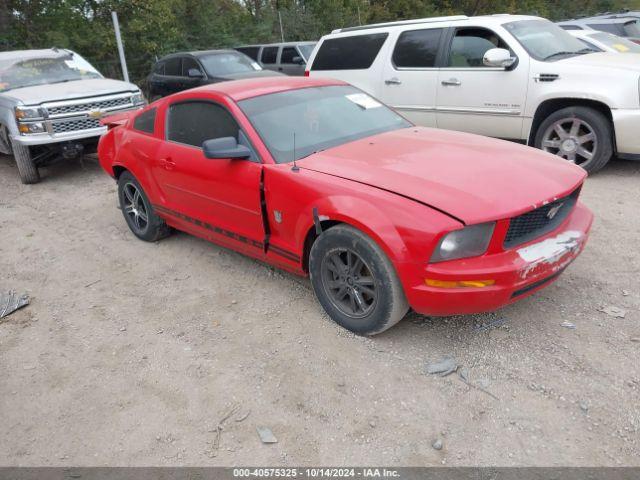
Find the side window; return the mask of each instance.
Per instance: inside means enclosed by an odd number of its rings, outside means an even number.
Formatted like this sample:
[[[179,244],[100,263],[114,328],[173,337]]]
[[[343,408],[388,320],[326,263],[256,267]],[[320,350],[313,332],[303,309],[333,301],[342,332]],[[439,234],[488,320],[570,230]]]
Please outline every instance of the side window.
[[[181,57],[174,57],[166,60],[165,63],[165,75],[172,76],[181,76]]]
[[[240,48],[236,48],[236,50],[248,56],[252,59],[257,61],[258,59],[259,47],[238,47]]]
[[[154,73],[158,74],[163,75],[165,70],[165,63],[163,62],[157,62],[154,68]]]
[[[135,130],[136,130],[148,133],[154,133],[155,120],[156,116],[156,108],[153,108],[138,115],[134,120],[133,126]]]
[[[452,42],[451,47],[448,64],[449,67],[484,67],[483,60],[484,54],[489,50],[493,48],[501,48],[510,50],[507,44],[496,34],[490,30],[482,28],[460,28],[456,32]]]
[[[275,64],[277,59],[278,47],[265,47],[262,52],[261,58],[261,62],[265,64]]]
[[[314,60],[311,70],[335,70],[368,69],[373,63],[385,41],[388,36],[388,33],[376,33],[378,34],[358,35],[328,39],[323,42]]]
[[[206,140],[224,137],[233,137],[238,138],[239,128],[237,123],[228,111],[222,107],[213,103],[201,101],[178,103],[171,105],[168,114],[167,140],[194,146],[201,148],[204,141]]]
[[[423,30],[404,31],[399,37],[393,52],[392,60],[394,65],[401,68],[423,68],[434,67],[439,49],[439,45],[443,29],[425,29]]]
[[[196,60],[190,57],[184,57],[182,63],[182,76],[188,76],[188,73],[190,69],[196,69],[201,72],[201,68]]]
[[[279,63],[286,64],[294,64],[293,59],[295,57],[300,57],[300,56],[294,47],[284,47],[281,54],[281,62]]]

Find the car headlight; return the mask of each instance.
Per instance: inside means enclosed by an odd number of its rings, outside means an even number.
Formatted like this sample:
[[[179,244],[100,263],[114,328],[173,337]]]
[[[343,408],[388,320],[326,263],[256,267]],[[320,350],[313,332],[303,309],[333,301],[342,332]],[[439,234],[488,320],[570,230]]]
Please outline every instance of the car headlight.
[[[495,222],[466,226],[462,229],[453,231],[445,235],[438,244],[431,257],[430,262],[439,262],[482,255],[487,249],[493,233]]]
[[[33,119],[42,118],[42,113],[38,107],[15,107],[15,116],[18,121],[30,120]]]
[[[137,92],[132,95],[131,100],[134,105],[138,105],[147,103],[146,102],[146,100],[142,92]]]
[[[18,131],[22,134],[44,133],[46,130],[42,122],[32,122],[28,123],[20,123],[18,126]]]

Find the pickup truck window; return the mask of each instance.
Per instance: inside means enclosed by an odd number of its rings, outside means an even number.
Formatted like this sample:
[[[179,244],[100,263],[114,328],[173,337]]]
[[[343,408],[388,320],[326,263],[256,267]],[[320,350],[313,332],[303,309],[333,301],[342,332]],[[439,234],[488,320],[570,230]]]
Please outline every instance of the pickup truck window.
[[[425,68],[434,67],[439,49],[439,45],[443,30],[439,29],[428,29],[405,31],[399,37],[393,52],[392,60],[395,66],[401,68]]]
[[[594,52],[589,48],[584,46],[584,44],[558,26],[546,20],[523,20],[507,23],[503,25],[515,38],[531,56],[538,60],[545,61],[552,61],[573,56],[585,54]]]
[[[448,64],[449,67],[459,67],[464,68],[475,67],[486,68],[483,62],[484,54],[489,50],[495,48],[500,48],[510,50],[508,45],[493,31],[483,28],[460,28],[456,32],[452,42],[451,47]]]
[[[101,74],[86,61],[75,54],[64,55],[66,56],[54,57],[32,58],[26,60],[12,60],[0,63],[0,91],[5,91],[17,88],[39,85],[57,83],[94,78],[102,78]]]

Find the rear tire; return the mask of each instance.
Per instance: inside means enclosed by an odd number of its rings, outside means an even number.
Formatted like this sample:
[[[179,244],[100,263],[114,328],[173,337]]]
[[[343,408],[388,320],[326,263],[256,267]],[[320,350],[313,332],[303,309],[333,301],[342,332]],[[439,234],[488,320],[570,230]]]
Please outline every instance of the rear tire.
[[[124,171],[118,179],[118,195],[121,210],[130,229],[135,236],[142,240],[150,242],[154,242],[163,238],[170,234],[170,229],[166,224],[163,219],[156,214],[149,200],[141,186],[131,173]]]
[[[38,169],[32,159],[29,147],[12,141],[12,150],[17,166],[20,178],[23,184],[34,184],[40,182],[40,177]]]
[[[607,117],[597,110],[587,107],[576,106],[561,109],[548,116],[540,125],[537,130],[534,142],[535,147],[556,155],[573,162],[580,166],[590,173],[595,173],[606,165],[613,155],[613,131],[611,123]]]
[[[354,333],[372,335],[383,332],[394,325],[404,317],[409,308],[401,283],[390,260],[378,245],[366,235],[354,228],[347,225],[337,225],[323,232],[312,246],[309,258],[309,267],[311,282],[317,297],[324,309],[335,322]]]

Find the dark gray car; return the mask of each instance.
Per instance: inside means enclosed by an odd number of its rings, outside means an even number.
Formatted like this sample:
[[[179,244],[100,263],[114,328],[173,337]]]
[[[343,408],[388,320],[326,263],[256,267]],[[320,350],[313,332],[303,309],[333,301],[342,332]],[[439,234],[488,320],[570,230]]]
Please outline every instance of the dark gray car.
[[[151,101],[164,96],[188,89],[207,84],[231,80],[282,75],[275,72],[265,70],[255,61],[243,54],[234,50],[210,50],[206,51],[183,52],[167,55],[156,62],[152,72],[147,78],[149,93],[148,97]]]

